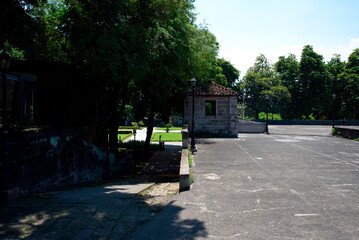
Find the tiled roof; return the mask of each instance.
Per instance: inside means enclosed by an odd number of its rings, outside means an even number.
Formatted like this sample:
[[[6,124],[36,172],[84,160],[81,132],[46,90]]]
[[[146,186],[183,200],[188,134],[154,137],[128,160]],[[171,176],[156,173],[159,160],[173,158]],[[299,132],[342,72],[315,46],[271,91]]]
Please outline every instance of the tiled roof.
[[[195,91],[195,95],[198,96],[238,96],[239,94],[237,92],[230,89],[226,87],[213,82],[212,80],[206,87],[197,87]]]

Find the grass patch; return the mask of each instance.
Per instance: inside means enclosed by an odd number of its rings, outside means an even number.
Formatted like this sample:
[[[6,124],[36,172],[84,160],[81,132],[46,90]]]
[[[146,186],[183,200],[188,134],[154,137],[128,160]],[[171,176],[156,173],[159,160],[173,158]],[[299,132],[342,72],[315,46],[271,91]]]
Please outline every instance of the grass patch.
[[[194,177],[191,169],[190,172],[189,178],[190,184],[193,184],[194,182]]]
[[[190,184],[193,184],[194,182],[194,174],[192,169],[193,165],[193,156],[191,151],[189,147],[188,150],[188,159],[189,169],[190,167],[189,172],[189,178]]]
[[[189,167],[191,168],[193,165],[193,158],[192,154],[190,150],[188,150],[188,157]]]
[[[118,130],[118,140],[123,141],[121,142],[125,141],[133,135],[133,131],[129,129],[125,129],[127,130]]]
[[[130,130],[137,129],[141,129],[144,127],[130,126],[119,126],[118,129],[121,130]]]
[[[182,130],[182,127],[170,127],[169,130],[170,131],[178,130]],[[168,129],[165,127],[157,127],[156,130],[162,130],[166,131]]]
[[[168,142],[181,142],[182,140],[182,134],[180,133],[170,133],[172,132],[166,133],[162,133],[154,132],[151,139],[152,142],[156,142],[160,141],[160,135],[161,137],[161,141]]]

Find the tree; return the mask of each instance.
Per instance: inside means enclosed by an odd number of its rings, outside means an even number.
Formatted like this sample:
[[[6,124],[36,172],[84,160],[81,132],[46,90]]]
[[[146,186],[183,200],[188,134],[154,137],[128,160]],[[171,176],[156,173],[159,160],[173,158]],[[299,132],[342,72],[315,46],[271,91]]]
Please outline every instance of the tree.
[[[323,56],[318,54],[314,51],[312,46],[308,45],[303,48],[300,62],[299,85],[298,83],[299,89],[298,96],[301,103],[300,111],[299,113],[307,119],[311,114],[317,119],[322,117],[327,114],[328,105],[331,99],[331,95],[328,90],[328,76],[323,58]]]
[[[137,118],[147,117],[147,135],[145,145],[145,150],[148,147],[153,130],[155,116],[161,118],[164,122],[168,121],[171,112],[177,107],[182,106],[182,102],[177,99],[182,99],[188,88],[190,78],[195,77],[201,82],[208,77],[209,73],[208,69],[212,66],[211,62],[215,62],[218,49],[218,45],[214,36],[206,28],[198,28],[193,25],[194,20],[194,16],[192,12],[193,6],[191,1],[180,0],[171,2],[154,0],[152,1],[139,1],[137,7],[142,11],[136,11],[140,14],[136,16],[138,25],[135,26],[140,30],[137,38],[140,43],[136,44],[139,48],[136,54],[142,67],[138,72],[133,79],[132,89],[133,95],[133,103]]]
[[[273,69],[267,58],[262,54],[257,57],[253,67],[248,70],[241,84],[241,88],[246,89],[247,99],[247,112],[257,119],[260,112],[267,112],[268,110],[272,112],[280,112],[282,108],[289,99],[290,95],[286,87],[282,85],[280,78],[278,78]]]
[[[147,117],[149,122],[148,143],[152,132],[154,115],[167,120],[171,111],[183,103],[177,99],[182,99],[189,87],[188,80],[193,77],[197,77],[199,83],[207,81],[211,75],[210,70],[215,65],[218,51],[218,44],[214,35],[209,32],[207,28],[194,25],[193,1],[189,0],[164,1],[160,0],[105,0],[101,1],[93,0],[54,0],[46,2],[42,0],[39,5],[31,8],[31,16],[38,26],[32,37],[32,48],[25,53],[33,59],[65,62],[75,66],[88,76],[88,82],[97,90],[92,101],[96,104],[97,112],[96,120],[102,131],[104,140],[109,129],[110,152],[117,152],[117,125],[126,105],[131,101],[135,115],[142,118]]]
[[[356,48],[350,55],[347,63],[343,72],[338,76],[340,80],[343,85],[342,89],[343,93],[342,107],[344,112],[345,117],[349,119],[359,119],[359,48]]]
[[[340,75],[344,72],[345,68],[345,62],[341,61],[340,55],[335,54],[327,64],[326,67],[327,67],[329,84],[328,85],[329,89],[329,93],[333,94],[332,95],[331,103],[330,108],[327,113],[329,113],[328,118],[335,119],[344,118],[344,114],[342,106],[345,97],[343,92],[344,86],[342,79],[341,80]]]
[[[7,44],[12,47],[21,49],[22,50],[27,49],[32,42],[32,35],[35,29],[35,23],[32,17],[29,15],[35,6],[37,6],[38,2],[37,0],[2,0],[0,3],[1,14],[0,17],[0,49],[4,50]]]
[[[282,101],[282,108],[280,112],[283,119],[292,119],[300,117],[298,114],[300,112],[299,109],[301,105],[298,97],[299,95],[299,83],[298,79],[299,75],[299,64],[294,54],[289,54],[288,57],[280,56],[278,61],[276,62],[274,66],[280,80],[284,87],[286,87],[290,95],[290,98],[286,104]]]
[[[63,29],[67,24],[64,20],[70,9],[70,5],[65,4],[64,0],[54,0],[49,2],[45,1],[39,3],[38,7],[34,8],[31,15],[36,22],[36,30],[33,34],[33,43],[27,52],[28,57],[31,59],[46,61],[59,61],[69,63],[73,63],[70,59],[76,54],[70,50],[70,41],[68,37],[67,32]]]
[[[216,73],[215,81],[220,84],[229,87],[233,87],[238,79],[240,74],[239,70],[234,67],[230,62],[222,58],[218,58],[216,62],[216,69],[217,75]]]

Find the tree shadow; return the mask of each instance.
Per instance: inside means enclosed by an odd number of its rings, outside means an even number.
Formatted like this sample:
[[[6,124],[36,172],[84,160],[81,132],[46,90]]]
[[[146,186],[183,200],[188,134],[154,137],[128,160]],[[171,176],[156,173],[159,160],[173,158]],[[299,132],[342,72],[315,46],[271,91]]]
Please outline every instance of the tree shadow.
[[[179,220],[179,213],[184,209],[172,203],[164,207],[164,202],[151,200],[157,197],[144,194],[136,194],[137,191],[151,185],[147,179],[130,179],[108,184],[89,187],[83,187],[76,189],[48,192],[25,197],[17,202],[1,207],[0,212],[0,239],[103,239],[135,239],[136,234],[148,234],[146,236],[164,236],[164,239],[192,239],[198,236],[207,236],[203,222],[195,219]],[[156,227],[158,221],[166,223]],[[147,228],[154,224],[156,229]]]
[[[145,239],[153,240],[164,239],[169,239],[173,240],[178,239],[194,239],[198,237],[202,237],[204,238],[208,236],[208,234],[205,227],[204,222],[197,219],[185,219],[183,220],[179,219],[179,215],[183,208],[179,206],[176,206],[174,200],[169,204],[168,204],[158,216],[152,220],[141,226],[135,231],[127,237],[125,238],[126,240]]]

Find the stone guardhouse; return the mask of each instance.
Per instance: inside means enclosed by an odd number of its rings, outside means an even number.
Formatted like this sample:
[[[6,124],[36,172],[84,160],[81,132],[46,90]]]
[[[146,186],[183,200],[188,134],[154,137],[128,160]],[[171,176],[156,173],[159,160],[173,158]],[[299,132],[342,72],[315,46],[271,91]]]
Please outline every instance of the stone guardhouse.
[[[199,135],[219,137],[237,137],[238,133],[237,127],[238,121],[238,110],[237,106],[238,102],[238,93],[226,87],[210,81],[207,86],[195,88],[194,97],[194,106],[195,134]],[[192,128],[192,92],[190,91],[185,99],[184,108],[184,123],[189,124],[189,132]]]

